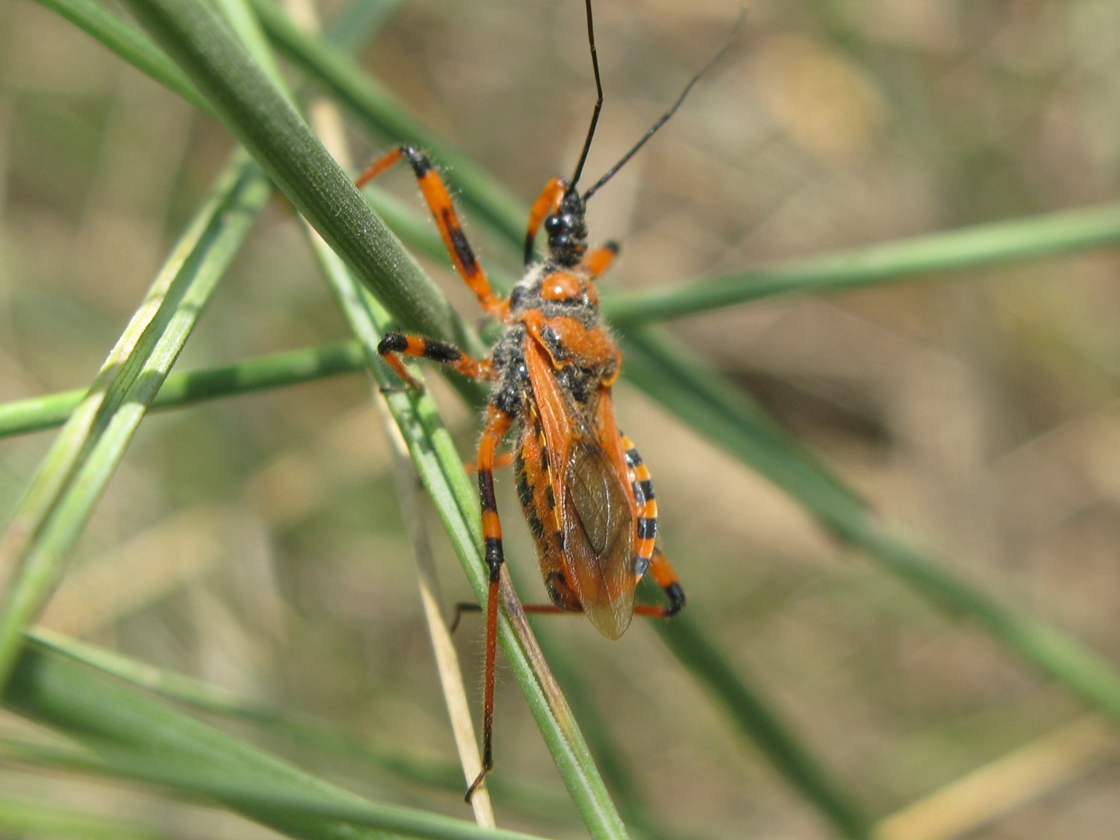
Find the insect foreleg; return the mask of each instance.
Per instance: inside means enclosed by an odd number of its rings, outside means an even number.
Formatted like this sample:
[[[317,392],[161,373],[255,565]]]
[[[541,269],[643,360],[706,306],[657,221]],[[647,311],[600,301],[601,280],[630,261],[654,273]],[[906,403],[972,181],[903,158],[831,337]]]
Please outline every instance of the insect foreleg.
[[[481,306],[491,315],[503,319],[508,312],[508,304],[495,294],[465,235],[447,188],[425,154],[412,146],[401,144],[370,165],[354,182],[359,189],[403,158],[408,161],[417,179],[445,246],[457,271],[477,297]]]
[[[394,370],[409,386],[420,389],[420,385],[403,365],[400,356],[422,357],[447,365],[457,372],[469,378],[479,380],[493,380],[493,365],[489,359],[475,359],[467,355],[452,345],[438,340],[420,336],[397,333],[387,333],[378,345],[378,352]]]
[[[562,198],[569,185],[566,179],[559,177],[555,177],[548,182],[533,205],[530,212],[524,249],[524,264],[527,269],[532,261],[534,244],[540,227],[545,218],[555,213],[560,204]]]
[[[619,251],[618,243],[611,241],[600,247],[594,249],[587,253],[579,265],[587,271],[589,276],[593,279],[598,277],[608,269]]]

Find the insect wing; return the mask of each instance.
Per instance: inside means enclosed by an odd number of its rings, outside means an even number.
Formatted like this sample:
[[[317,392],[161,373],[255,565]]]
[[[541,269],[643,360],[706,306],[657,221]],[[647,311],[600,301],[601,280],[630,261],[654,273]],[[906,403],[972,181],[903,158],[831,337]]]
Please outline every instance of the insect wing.
[[[562,558],[542,557],[542,568],[562,564],[567,581],[594,626],[605,636],[614,640],[624,632],[632,619],[637,581],[633,559],[636,506],[626,478],[624,455],[615,421],[609,390],[603,388],[583,409],[559,386],[546,352],[530,338],[526,342],[526,356],[536,407],[553,464],[552,484],[563,537]]]
[[[634,518],[627,495],[603,449],[578,440],[570,449],[565,478],[567,490],[562,511],[566,541],[566,559],[571,572],[571,581],[590,620],[608,638],[618,638],[628,626],[633,614],[636,578],[633,571],[633,546]]]

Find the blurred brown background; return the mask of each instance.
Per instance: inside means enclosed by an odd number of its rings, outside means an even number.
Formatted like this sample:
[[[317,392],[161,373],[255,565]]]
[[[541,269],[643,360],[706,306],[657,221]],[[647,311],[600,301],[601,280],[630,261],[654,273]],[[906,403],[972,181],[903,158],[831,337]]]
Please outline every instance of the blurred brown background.
[[[650,290],[763,262],[1113,199],[1120,183],[1120,5],[1102,0],[755,2],[740,41],[657,138],[591,203],[592,232],[624,243],[608,289]],[[1120,662],[1120,403],[1120,286],[1115,253],[1092,253],[832,295],[758,302],[672,324],[672,331],[746,388],[879,510],[966,579],[1053,622]],[[381,749],[454,760],[381,434],[362,375],[149,417],[91,524],[47,625],[353,729]],[[640,447],[657,483],[663,537],[697,615],[875,816],[885,816],[1079,719],[1086,711],[969,623],[950,621],[869,563],[828,541],[798,506],[624,385],[618,389],[619,421]],[[101,49],[60,18],[25,0],[4,0],[0,15],[0,399],[9,400],[87,384],[231,148],[223,130]],[[571,170],[594,101],[581,3],[509,0],[462,3],[406,2],[362,60],[414,113],[487,167],[527,205],[550,176]],[[577,662],[665,831],[691,837],[830,837],[829,828],[729,726],[644,626],[609,644],[585,622],[561,620],[547,628]],[[597,37],[607,102],[588,169],[589,183],[634,143],[728,34],[740,9],[730,0],[597,0]],[[180,371],[345,337],[345,328],[286,207],[275,202],[222,286],[179,364]],[[1113,838],[1120,815],[1120,769],[1105,733],[1064,778],[1008,813],[974,824],[969,837],[996,840],[1049,837]],[[497,772],[555,792],[560,786],[515,685],[498,687]],[[10,511],[52,437],[46,432],[0,444],[0,512]],[[54,785],[72,801],[124,815],[163,812],[154,799],[4,772],[12,787]],[[500,482],[512,560],[525,598],[543,598],[509,479]],[[164,815],[170,836],[246,837],[241,821],[176,807]],[[455,795],[400,788],[379,777],[359,781],[371,795],[440,807],[465,818]],[[576,823],[548,823],[499,805],[502,824],[580,837]],[[442,403],[469,453],[476,422],[443,388]],[[441,541],[446,601],[469,597],[460,573]],[[488,265],[515,265],[468,218],[466,226]],[[468,668],[478,669],[480,625],[466,624],[457,637]],[[449,271],[433,267],[463,314],[479,314]],[[407,172],[386,180],[413,201]],[[358,137],[364,155],[384,145]]]

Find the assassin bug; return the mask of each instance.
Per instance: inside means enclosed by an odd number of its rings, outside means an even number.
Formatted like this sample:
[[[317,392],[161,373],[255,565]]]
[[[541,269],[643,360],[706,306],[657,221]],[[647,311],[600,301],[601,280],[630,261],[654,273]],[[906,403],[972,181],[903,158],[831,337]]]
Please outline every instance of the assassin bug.
[[[387,332],[377,349],[407,386],[420,388],[401,361],[404,356],[421,357],[447,365],[464,376],[494,383],[476,458],[489,584],[487,603],[484,693],[483,770],[466,791],[467,802],[492,766],[493,713],[499,583],[504,554],[493,480],[497,449],[516,419],[519,429],[514,454],[518,494],[536,546],[550,604],[525,606],[531,612],[583,612],[604,636],[616,640],[636,615],[670,617],[686,604],[673,567],[657,547],[657,507],[650,475],[633,443],[617,428],[610,391],[621,371],[622,355],[601,323],[595,282],[608,269],[619,248],[613,241],[589,251],[585,204],[676,111],[698,79],[730,46],[734,35],[688,83],[674,104],[613,167],[581,195],[577,189],[603,103],[590,0],[584,0],[597,96],[589,129],[572,178],[551,178],[531,208],[524,248],[525,273],[505,300],[495,293],[464,234],[446,186],[425,155],[413,146],[399,145],[369,166],[355,182],[360,188],[403,159],[411,166],[457,272],[477,297],[483,309],[507,327],[488,358],[474,359],[446,342],[415,335]],[[648,570],[669,601],[665,606],[635,605],[636,586]],[[548,257],[535,260],[534,245],[542,224],[548,241]]]

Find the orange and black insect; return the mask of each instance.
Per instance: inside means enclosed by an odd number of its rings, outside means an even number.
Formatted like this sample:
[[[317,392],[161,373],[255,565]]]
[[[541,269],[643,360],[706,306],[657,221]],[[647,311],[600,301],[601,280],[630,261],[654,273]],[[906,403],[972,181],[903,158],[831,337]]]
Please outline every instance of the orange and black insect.
[[[417,386],[400,357],[422,357],[447,365],[464,376],[494,383],[476,458],[489,586],[487,606],[484,699],[483,770],[467,791],[467,801],[492,766],[493,703],[499,582],[504,553],[493,479],[497,448],[516,420],[519,428],[514,449],[518,494],[534,540],[551,604],[525,607],[534,612],[584,612],[603,635],[614,640],[626,630],[634,614],[668,617],[681,610],[686,600],[670,563],[657,548],[657,506],[650,474],[633,444],[616,426],[611,390],[620,373],[623,358],[600,320],[596,282],[619,251],[614,242],[589,250],[585,215],[587,202],[672,115],[700,76],[725,51],[726,44],[688,84],[675,103],[619,162],[582,195],[576,188],[588,154],[603,101],[595,48],[590,0],[585,0],[590,46],[598,95],[588,134],[572,178],[552,178],[531,208],[525,244],[525,274],[505,300],[495,293],[464,234],[446,186],[425,155],[411,145],[398,146],[368,167],[356,181],[359,188],[402,159],[410,164],[455,267],[487,313],[507,327],[487,359],[474,359],[444,341],[398,333],[386,333],[377,350],[408,385]],[[669,601],[665,606],[635,605],[636,586],[648,570]],[[543,224],[549,251],[543,260],[535,258],[534,243]]]

